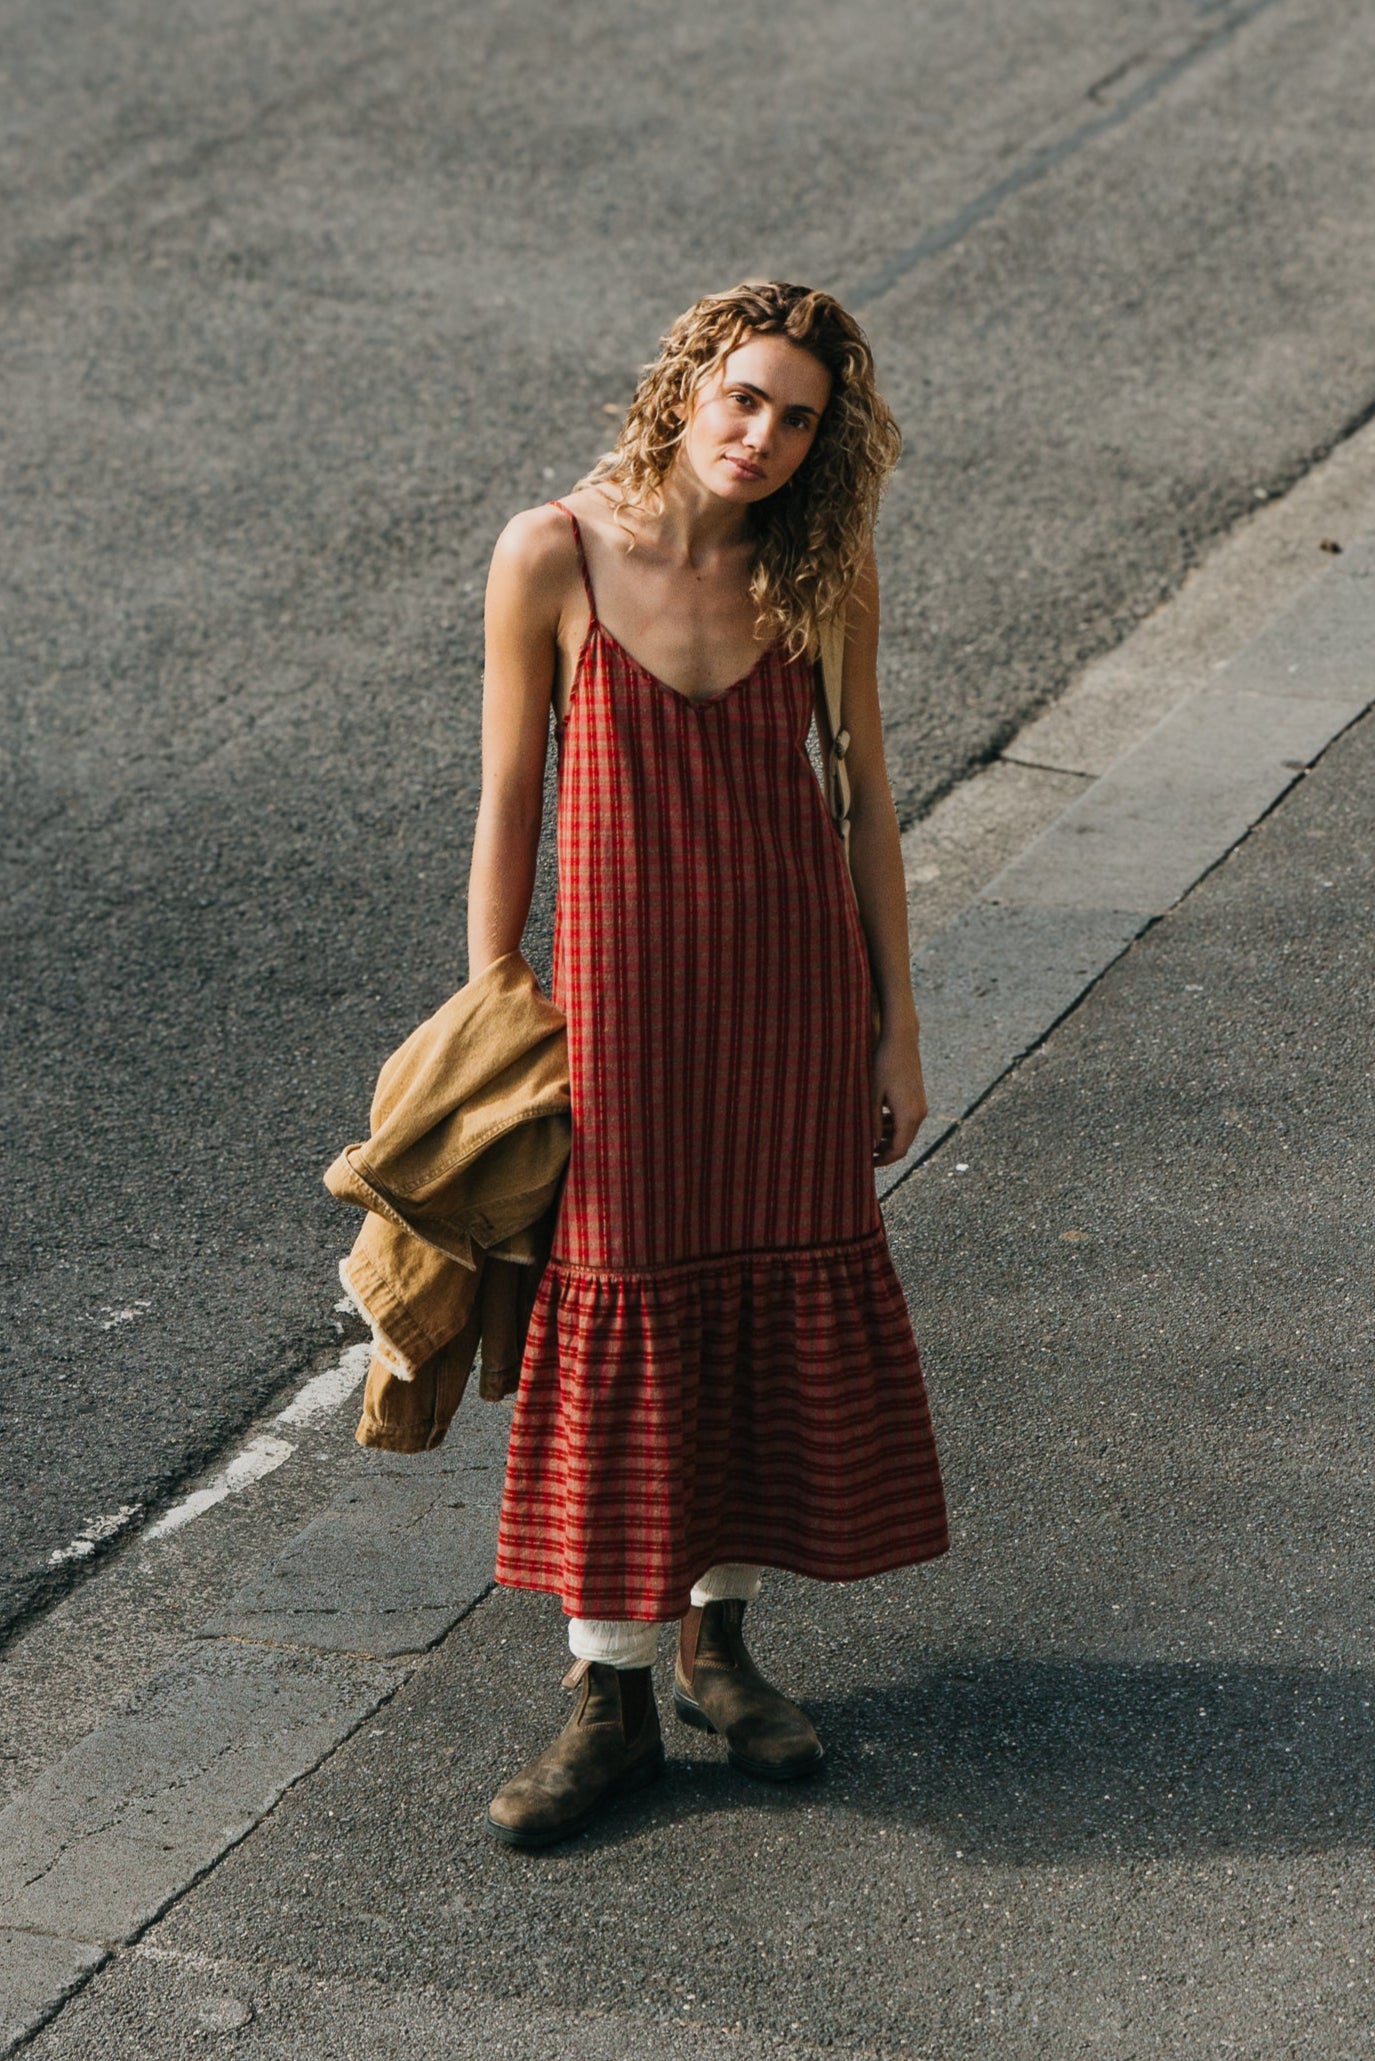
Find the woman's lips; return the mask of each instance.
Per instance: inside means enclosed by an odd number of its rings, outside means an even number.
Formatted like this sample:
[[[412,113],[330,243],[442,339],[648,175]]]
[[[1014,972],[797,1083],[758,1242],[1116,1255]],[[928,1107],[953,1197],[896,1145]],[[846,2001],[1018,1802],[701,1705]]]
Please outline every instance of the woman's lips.
[[[763,470],[738,459],[730,454],[725,454],[727,461],[742,479],[760,480],[764,477]]]

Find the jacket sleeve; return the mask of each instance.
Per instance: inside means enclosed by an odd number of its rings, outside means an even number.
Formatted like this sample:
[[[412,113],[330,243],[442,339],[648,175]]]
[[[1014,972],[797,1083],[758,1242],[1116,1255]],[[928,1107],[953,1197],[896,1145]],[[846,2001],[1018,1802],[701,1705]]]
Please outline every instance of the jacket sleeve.
[[[481,1330],[481,1310],[475,1305],[466,1327],[421,1366],[411,1380],[400,1380],[393,1368],[375,1354],[369,1368],[362,1415],[355,1436],[360,1445],[410,1454],[430,1449],[442,1442],[466,1389]]]

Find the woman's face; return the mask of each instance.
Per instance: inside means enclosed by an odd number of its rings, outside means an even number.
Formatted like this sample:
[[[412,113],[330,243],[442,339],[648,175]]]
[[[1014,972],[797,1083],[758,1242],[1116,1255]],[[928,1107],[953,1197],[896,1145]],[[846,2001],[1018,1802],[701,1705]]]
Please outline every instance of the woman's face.
[[[811,447],[832,386],[829,372],[807,351],[787,338],[771,335],[749,336],[716,367],[691,403],[687,428],[676,455],[710,492],[724,500],[751,505],[778,491],[801,465]]]

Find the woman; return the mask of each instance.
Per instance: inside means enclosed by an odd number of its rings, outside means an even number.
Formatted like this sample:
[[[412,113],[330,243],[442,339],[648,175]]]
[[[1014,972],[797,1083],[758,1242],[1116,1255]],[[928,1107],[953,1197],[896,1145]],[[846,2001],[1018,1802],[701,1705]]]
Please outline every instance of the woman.
[[[551,698],[559,753],[558,880],[552,995],[566,1013],[574,1131],[552,1249],[532,1315],[515,1407],[499,1534],[497,1579],[561,1597],[581,1695],[561,1734],[493,1798],[487,1823],[507,1843],[540,1847],[581,1828],[608,1798],[653,1780],[664,1760],[650,1673],[660,1622],[680,1621],[674,1704],[686,1722],[721,1735],[733,1764],[765,1780],[809,1774],[824,1751],[806,1712],[760,1676],[743,1644],[742,1621],[765,1564],[841,1581],[935,1556],[948,1545],[941,1485],[916,1345],[877,1203],[872,1171],[905,1155],[925,1114],[898,827],[884,766],[876,673],[879,596],[870,534],[880,491],[901,447],[860,329],[830,295],[769,281],[701,299],[673,325],[640,382],[614,449],[566,498],[514,517],[496,545],[488,586],[482,789],[469,888],[469,977],[520,945],[533,891]],[[807,752],[819,624],[843,605],[852,873]]]

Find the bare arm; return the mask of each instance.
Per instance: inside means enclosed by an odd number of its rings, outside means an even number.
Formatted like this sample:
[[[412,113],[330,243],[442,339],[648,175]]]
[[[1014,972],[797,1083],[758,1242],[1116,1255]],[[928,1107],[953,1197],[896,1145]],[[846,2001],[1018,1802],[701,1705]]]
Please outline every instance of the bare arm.
[[[558,636],[567,583],[569,548],[567,521],[555,511],[534,509],[515,517],[501,534],[493,554],[486,591],[485,623],[486,641],[482,719],[482,787],[471,856],[467,913],[468,977],[473,980],[497,958],[520,947],[532,899],[540,836],[551,696],[558,658]]]
[[[877,571],[872,552],[849,605],[844,665],[845,723],[851,738],[845,762],[850,782],[850,859],[856,897],[868,945],[882,1028],[871,1059],[872,1120],[876,1167],[896,1162],[909,1150],[928,1111],[919,1052],[919,1022],[910,979],[910,951],[905,874],[898,824],[885,764],[877,679],[879,600]]]

